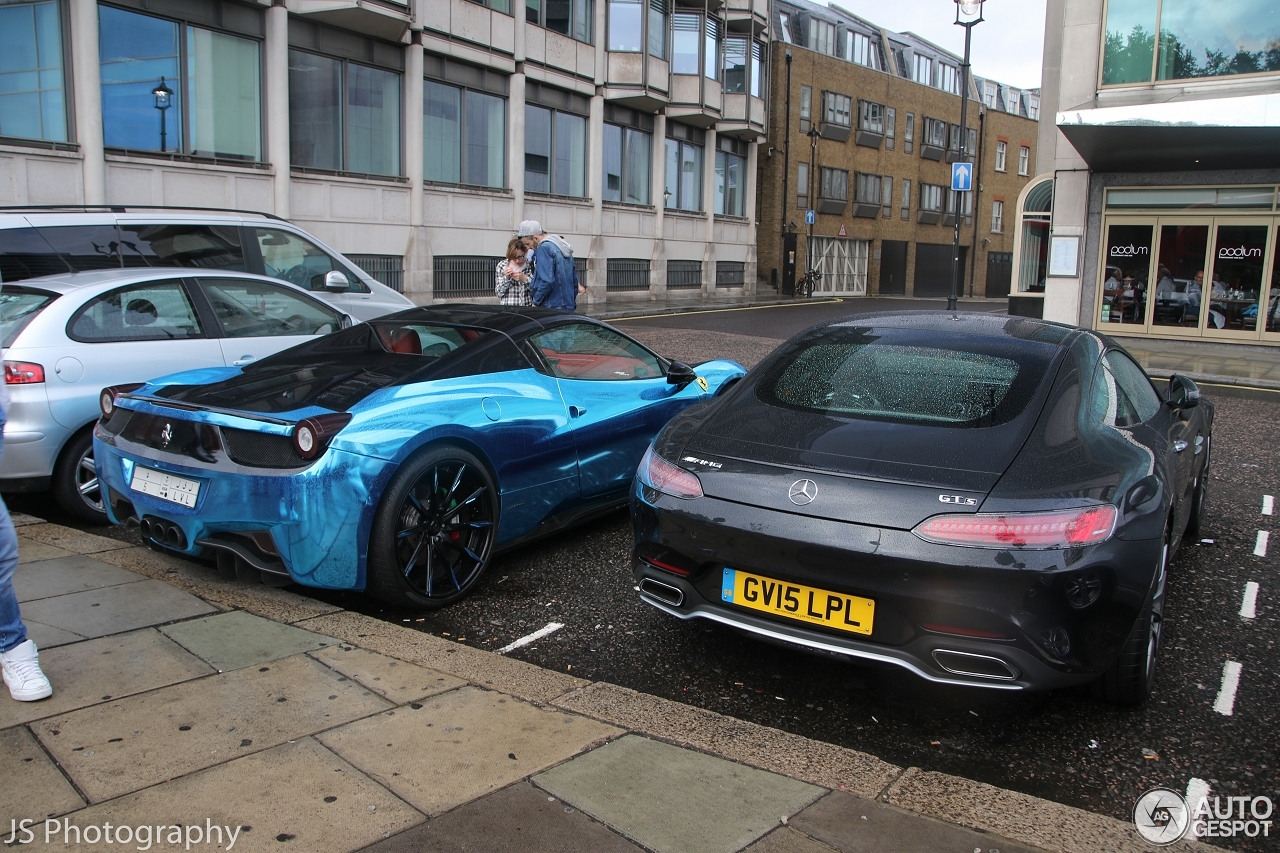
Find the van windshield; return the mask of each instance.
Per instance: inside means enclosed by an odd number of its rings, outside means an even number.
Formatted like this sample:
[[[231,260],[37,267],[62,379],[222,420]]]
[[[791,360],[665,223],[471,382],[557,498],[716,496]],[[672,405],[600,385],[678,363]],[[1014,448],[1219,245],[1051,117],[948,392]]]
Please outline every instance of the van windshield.
[[[32,289],[17,287],[5,287],[0,293],[0,340],[5,348],[11,347],[17,337],[38,314],[49,304],[57,298],[58,294]]]

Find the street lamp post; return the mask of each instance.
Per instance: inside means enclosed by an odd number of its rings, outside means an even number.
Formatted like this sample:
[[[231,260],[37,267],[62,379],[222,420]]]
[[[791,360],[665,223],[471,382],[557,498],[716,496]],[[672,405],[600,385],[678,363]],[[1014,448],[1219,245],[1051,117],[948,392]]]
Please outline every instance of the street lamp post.
[[[811,142],[811,156],[809,172],[808,203],[815,214],[808,223],[808,239],[806,249],[806,277],[807,287],[812,287],[813,255],[814,224],[816,220],[817,198],[816,194],[817,174],[818,167],[816,157],[818,142],[821,135],[816,123],[811,118],[811,126],[808,132]]]
[[[967,110],[970,62],[970,51],[972,28],[983,21],[983,8],[985,0],[956,0],[956,24],[965,28],[965,40],[963,60],[961,68],[961,106],[959,130],[959,162],[967,162]],[[960,235],[962,219],[963,196],[959,191],[952,190],[955,200],[955,218],[953,248],[953,263],[951,287],[946,310],[955,311],[957,307],[959,280],[962,270],[959,260]],[[975,176],[971,179],[976,182],[979,178]]]
[[[155,100],[154,106],[160,113],[160,130],[161,152],[165,152],[167,145],[166,111],[171,105],[173,91],[165,85],[165,79],[162,75],[160,83],[152,92]]]

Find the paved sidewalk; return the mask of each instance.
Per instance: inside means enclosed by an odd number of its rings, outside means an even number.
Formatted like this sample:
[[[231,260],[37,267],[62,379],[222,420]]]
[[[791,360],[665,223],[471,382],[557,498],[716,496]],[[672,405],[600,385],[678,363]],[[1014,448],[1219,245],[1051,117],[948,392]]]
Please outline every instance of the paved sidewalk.
[[[951,776],[890,765],[872,756],[604,684],[582,680],[346,611],[295,594],[222,577],[212,568],[19,515],[21,563],[15,585],[55,695],[37,704],[0,700],[0,819],[37,819],[30,848],[121,850],[155,850],[444,851],[726,853],[898,853],[1025,853],[1032,851],[1134,851],[1146,849],[1127,823]],[[10,820],[0,820],[0,840],[10,838]],[[100,835],[110,823],[114,842]]]

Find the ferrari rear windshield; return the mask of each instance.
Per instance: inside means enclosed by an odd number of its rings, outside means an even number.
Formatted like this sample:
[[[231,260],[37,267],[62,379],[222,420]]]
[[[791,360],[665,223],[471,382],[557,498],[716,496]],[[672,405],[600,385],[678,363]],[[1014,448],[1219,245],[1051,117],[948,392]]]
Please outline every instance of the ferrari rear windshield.
[[[1030,342],[971,336],[927,335],[917,331],[874,332],[866,329],[829,327],[797,342],[782,355],[759,385],[759,394],[766,403],[838,416],[864,417],[952,427],[989,427],[1010,421],[1022,412],[1040,385],[1056,348]]]
[[[379,340],[387,351],[395,353],[440,357],[464,346],[488,334],[485,330],[441,324],[399,323],[372,321],[371,325],[375,331]]]

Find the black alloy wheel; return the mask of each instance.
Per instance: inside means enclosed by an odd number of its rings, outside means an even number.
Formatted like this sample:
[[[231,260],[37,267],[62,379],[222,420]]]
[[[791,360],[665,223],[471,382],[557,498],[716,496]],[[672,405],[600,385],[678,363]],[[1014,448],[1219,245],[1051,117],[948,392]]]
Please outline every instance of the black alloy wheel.
[[[92,439],[92,427],[79,433],[70,440],[59,457],[53,471],[51,489],[59,506],[68,513],[82,520],[101,525],[108,524],[102,491],[95,466]]]
[[[427,451],[403,465],[388,485],[374,523],[369,560],[369,588],[375,595],[394,605],[433,609],[446,606],[466,596],[480,579],[490,560],[497,529],[497,490],[485,466],[469,452],[450,446]]]
[[[1167,527],[1161,546],[1160,562],[1150,598],[1140,614],[1116,661],[1104,675],[1089,685],[1094,697],[1116,705],[1127,706],[1141,705],[1150,697],[1154,684],[1155,672],[1161,647],[1163,620],[1170,552],[1170,537]]]

